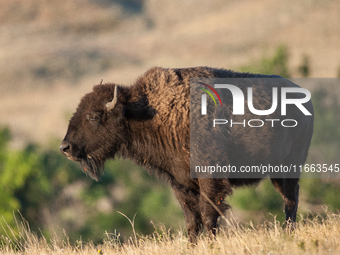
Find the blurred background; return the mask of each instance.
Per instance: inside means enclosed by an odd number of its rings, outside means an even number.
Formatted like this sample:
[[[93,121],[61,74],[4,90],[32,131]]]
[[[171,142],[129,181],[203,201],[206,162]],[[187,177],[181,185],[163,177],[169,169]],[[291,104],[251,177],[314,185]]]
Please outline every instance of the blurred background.
[[[136,232],[148,235],[161,225],[174,231],[185,229],[182,212],[167,184],[147,175],[145,171],[126,160],[107,161],[104,175],[98,183],[86,177],[77,164],[68,160],[59,153],[59,145],[66,132],[68,121],[78,104],[81,97],[102,81],[129,85],[152,66],[173,67],[208,66],[244,71],[281,75],[285,77],[340,78],[340,2],[336,0],[237,0],[174,0],[170,1],[142,0],[0,0],[0,216],[0,224],[16,228],[15,218],[20,219],[18,210],[29,223],[32,230],[49,238],[56,236],[62,239],[65,234],[72,240],[91,240],[96,243],[104,239],[106,233],[119,233],[125,238],[131,236],[132,230],[129,221],[116,211],[122,212],[132,220],[136,212],[135,223]],[[312,92],[315,110],[315,131],[308,163],[339,163],[340,135],[340,113],[339,93],[316,86]],[[230,201],[233,213],[238,221],[261,223],[265,219],[273,219],[274,215],[283,223],[284,218],[282,197],[271,187],[271,182],[265,181],[255,189],[243,188],[236,191]],[[299,214],[305,215],[322,214],[326,208],[335,212],[340,208],[339,181],[323,179],[301,179]],[[0,233],[6,235],[4,226]]]

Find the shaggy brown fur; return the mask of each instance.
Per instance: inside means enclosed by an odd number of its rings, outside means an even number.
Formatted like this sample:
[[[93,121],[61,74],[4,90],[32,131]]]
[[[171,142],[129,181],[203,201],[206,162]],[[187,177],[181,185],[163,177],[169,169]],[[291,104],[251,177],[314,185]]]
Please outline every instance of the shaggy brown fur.
[[[220,211],[224,212],[228,207],[223,201],[226,196],[231,194],[233,186],[256,183],[258,179],[204,179],[190,178],[190,78],[220,78],[245,77],[249,78],[262,77],[275,77],[233,72],[228,70],[203,67],[176,69],[165,69],[156,67],[149,70],[130,87],[112,84],[98,85],[94,87],[92,92],[84,96],[80,103],[76,112],[70,121],[68,130],[60,148],[63,154],[69,158],[80,163],[84,172],[93,178],[98,179],[102,167],[106,159],[112,158],[117,154],[123,157],[132,159],[151,173],[164,176],[168,179],[183,210],[187,226],[189,241],[194,243],[203,224],[214,235],[216,231],[216,224],[219,214],[205,197],[203,193],[217,206]],[[226,145],[229,149],[231,155],[226,155],[226,160],[242,159],[252,165],[251,154],[258,155],[259,143],[269,144],[277,144],[279,138],[283,144],[288,138],[290,145],[295,143],[289,134],[279,134],[269,133],[263,136],[262,141],[253,136],[247,136],[242,140],[235,128],[235,133],[224,134]],[[298,178],[293,179],[272,179],[273,183],[285,200],[286,219],[295,221],[298,199]],[[303,164],[306,158],[311,137],[313,124],[312,120],[304,124],[304,134],[295,150],[291,146],[287,146],[291,151],[285,153],[285,158],[280,158],[281,162]],[[106,109],[106,104],[114,99],[114,86],[118,86],[118,102],[111,112]],[[274,153],[283,154],[277,149],[271,154],[271,147],[267,147],[267,157],[276,157]],[[242,144],[242,149],[236,146],[237,141]],[[307,106],[312,111],[311,103]],[[270,158],[264,158],[265,163]],[[298,159],[294,161],[293,156]]]

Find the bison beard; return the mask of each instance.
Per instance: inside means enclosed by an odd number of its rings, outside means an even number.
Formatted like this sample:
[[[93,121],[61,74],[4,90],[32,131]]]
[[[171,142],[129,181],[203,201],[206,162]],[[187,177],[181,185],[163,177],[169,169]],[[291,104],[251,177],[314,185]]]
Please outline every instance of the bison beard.
[[[80,164],[81,167],[84,172],[93,179],[97,181],[100,175],[104,162],[101,162],[100,160],[93,157],[89,158],[89,156],[86,157],[88,158],[85,158],[81,159]]]
[[[229,206],[223,202],[226,196],[232,194],[232,187],[257,183],[259,179],[216,179],[190,178],[190,78],[270,78],[279,76],[267,76],[233,72],[228,70],[203,67],[175,69],[152,68],[136,81],[134,85],[130,87],[107,84],[95,86],[92,92],[84,96],[70,121],[67,133],[60,147],[61,152],[70,159],[79,162],[84,172],[97,181],[106,159],[112,158],[116,155],[130,159],[143,166],[152,174],[164,176],[168,179],[183,210],[188,232],[189,242],[195,243],[203,224],[211,234],[216,234],[217,220],[220,212],[224,213]],[[241,129],[230,130],[221,136],[228,150],[228,155],[223,155],[227,164],[237,160],[247,165],[252,165],[255,159],[261,155],[261,160],[270,162],[274,157],[277,163],[302,165],[306,159],[313,129],[313,118],[303,119],[296,108],[292,114],[298,119],[300,128],[296,129],[292,132],[286,129],[279,132],[272,129],[264,129],[266,134],[249,132]],[[299,192],[298,178],[290,179],[272,179],[271,180],[276,189],[284,197],[286,218],[287,222],[295,222]],[[259,97],[254,97],[254,106],[257,110],[260,103],[267,110],[270,106],[270,98],[263,98],[267,91]],[[211,148],[215,156],[221,157],[222,155],[218,148]],[[283,78],[283,86],[296,86]],[[305,104],[309,111],[314,112],[310,102]],[[199,131],[202,136],[210,130],[204,128]],[[222,101],[231,104],[231,100],[226,100],[221,93]],[[191,117],[199,113],[191,108]],[[204,143],[199,146],[204,147]]]

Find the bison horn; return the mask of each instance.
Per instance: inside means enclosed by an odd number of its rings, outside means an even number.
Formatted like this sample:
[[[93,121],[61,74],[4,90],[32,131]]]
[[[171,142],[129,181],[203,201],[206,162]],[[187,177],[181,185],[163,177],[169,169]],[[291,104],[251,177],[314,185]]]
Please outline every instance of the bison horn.
[[[118,87],[119,86],[115,85],[114,94],[112,101],[107,103],[106,106],[108,112],[110,112],[115,106],[118,101]]]

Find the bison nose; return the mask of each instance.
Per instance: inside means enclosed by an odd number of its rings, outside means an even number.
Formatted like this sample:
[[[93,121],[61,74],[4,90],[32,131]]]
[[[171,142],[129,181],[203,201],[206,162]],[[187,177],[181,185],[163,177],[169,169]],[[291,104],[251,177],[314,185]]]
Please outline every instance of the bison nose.
[[[70,143],[69,143],[65,141],[63,141],[60,147],[60,149],[61,153],[65,155],[65,156],[69,156],[71,150],[71,146]]]

